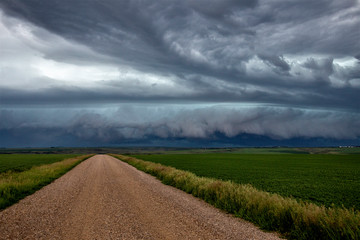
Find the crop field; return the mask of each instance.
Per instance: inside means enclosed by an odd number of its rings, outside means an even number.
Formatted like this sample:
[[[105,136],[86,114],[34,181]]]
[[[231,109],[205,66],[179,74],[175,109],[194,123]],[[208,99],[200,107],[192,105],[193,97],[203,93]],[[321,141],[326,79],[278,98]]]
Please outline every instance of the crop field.
[[[252,222],[266,230],[279,232],[285,237],[289,239],[352,239],[359,239],[360,233],[360,212],[357,210],[344,208],[319,206],[311,202],[297,201],[293,198],[284,197],[275,193],[271,193],[259,190],[253,187],[249,184],[240,184],[230,181],[223,181],[215,178],[201,177],[197,176],[193,173],[149,161],[144,161],[137,158],[121,155],[112,154],[117,158],[128,163],[136,168],[154,176],[166,184],[182,190],[236,216]]]
[[[12,155],[0,154],[0,210],[13,204],[36,191],[64,174],[82,161],[90,157],[92,155],[74,155],[66,154],[62,155],[52,154],[41,155],[35,154],[10,154]]]
[[[0,154],[0,174],[9,171],[19,172],[27,170],[34,166],[44,165],[45,164],[49,164],[64,160],[65,159],[75,157],[79,155],[77,154]]]
[[[320,205],[331,206],[336,206],[360,210],[360,156],[357,154],[307,154],[302,154],[285,153],[279,154],[250,154],[228,153],[194,154],[168,154],[146,155],[132,155],[133,157],[165,165],[192,172],[199,176],[228,180],[242,184],[250,184],[256,188],[265,191],[279,194],[285,197],[292,197]]]

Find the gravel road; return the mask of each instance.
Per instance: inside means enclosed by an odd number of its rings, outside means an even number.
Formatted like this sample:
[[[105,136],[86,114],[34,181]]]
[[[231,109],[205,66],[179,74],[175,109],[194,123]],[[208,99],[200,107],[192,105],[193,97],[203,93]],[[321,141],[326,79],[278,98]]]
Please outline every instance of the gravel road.
[[[107,155],[96,155],[80,164],[72,170],[54,182],[14,205],[0,212],[0,239],[279,239],[275,233],[266,233],[249,223],[231,216],[219,210],[188,194],[169,186],[164,185],[154,177],[137,170],[131,166]]]

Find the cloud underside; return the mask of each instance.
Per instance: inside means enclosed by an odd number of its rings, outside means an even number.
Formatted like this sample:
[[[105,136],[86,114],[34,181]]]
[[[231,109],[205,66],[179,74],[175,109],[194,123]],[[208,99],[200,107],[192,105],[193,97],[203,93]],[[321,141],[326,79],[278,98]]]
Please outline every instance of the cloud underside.
[[[11,92],[11,96],[5,95],[2,99],[3,103],[41,101],[63,101],[59,95],[74,94],[74,102],[86,95],[94,101],[138,100],[164,99],[187,100],[273,103],[291,105],[357,108],[353,102],[359,102],[360,81],[359,42],[360,9],[358,1],[324,1],[295,3],[266,1],[211,1],[206,4],[196,1],[161,1],[145,3],[138,1],[61,1],[13,1],[3,0],[0,5],[4,11],[0,28],[4,45],[0,59],[2,81],[0,87],[2,92]]]
[[[3,136],[17,136],[21,133],[33,136],[44,142],[57,138],[108,143],[144,139],[213,139],[221,136],[231,139],[248,134],[278,140],[301,138],[358,139],[360,135],[359,131],[360,73],[360,2],[355,0],[283,1],[235,1],[231,0],[219,1],[120,1],[114,0],[92,1],[77,1],[1,0],[0,5],[0,104],[1,117],[0,130]],[[82,111],[73,106],[87,106]],[[143,103],[152,105],[144,108]],[[243,107],[253,104],[257,107]],[[6,142],[6,138],[2,136],[1,141]],[[115,109],[108,104],[119,106]]]
[[[281,141],[297,138],[309,139],[314,138],[319,138],[341,140],[351,139],[355,141],[360,137],[360,131],[359,114],[345,113],[324,111],[320,112],[307,110],[272,107],[260,107],[250,106],[241,108],[232,106],[206,106],[202,107],[184,106],[137,106],[125,105],[121,107],[116,107],[92,109],[68,109],[64,108],[50,109],[33,109],[1,110],[0,116],[3,120],[0,125],[0,131],[11,138],[15,136],[28,135],[37,136],[38,143],[59,144],[64,140],[64,136],[72,140],[77,139],[78,142],[95,142],[103,144],[117,144],[147,140],[150,142],[155,139],[164,141],[178,139],[192,139],[198,141],[216,141],[224,138],[234,145],[250,145],[244,140],[238,142],[238,136],[248,135],[255,136],[265,136],[270,139]],[[38,136],[43,134],[42,139]]]

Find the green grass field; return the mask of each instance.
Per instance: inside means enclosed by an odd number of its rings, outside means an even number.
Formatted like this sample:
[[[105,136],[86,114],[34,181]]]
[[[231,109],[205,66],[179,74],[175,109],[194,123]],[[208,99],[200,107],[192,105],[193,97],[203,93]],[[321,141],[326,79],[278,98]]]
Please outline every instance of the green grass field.
[[[315,204],[302,201],[298,201],[293,198],[287,198],[275,193],[271,193],[259,190],[248,184],[240,184],[229,181],[224,181],[213,178],[200,177],[188,171],[180,170],[157,163],[142,160],[122,155],[112,155],[119,159],[130,164],[138,169],[155,176],[165,184],[173,186],[204,200],[209,203],[236,216],[252,222],[266,230],[279,232],[285,237],[289,239],[309,240],[332,239],[359,239],[360,235],[360,212],[352,209],[319,206]]]
[[[80,155],[78,154],[0,154],[0,174],[9,171],[19,172],[27,170],[34,166],[37,166],[46,164],[50,164],[56,162],[61,161],[65,159],[75,157]]]
[[[250,184],[260,190],[279,194],[286,197],[291,196],[303,200],[312,202],[321,205],[329,206],[333,205],[360,210],[360,157],[356,154],[351,155],[339,154],[264,154],[211,153],[213,154],[172,154],[150,155],[133,155],[133,157],[154,162],[192,172],[199,176],[215,178],[225,180],[230,180],[242,184]]]
[[[90,157],[92,155],[59,155],[53,154],[43,155],[31,154],[27,155],[23,154],[15,154],[11,155],[0,155],[0,210],[9,206],[40,189],[51,182],[64,174],[82,161]]]

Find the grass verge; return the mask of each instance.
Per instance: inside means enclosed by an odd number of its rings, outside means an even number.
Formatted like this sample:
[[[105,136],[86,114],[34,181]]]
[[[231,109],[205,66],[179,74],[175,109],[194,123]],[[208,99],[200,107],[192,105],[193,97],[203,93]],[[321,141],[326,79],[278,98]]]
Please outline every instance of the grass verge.
[[[117,158],[128,163],[133,166],[158,178],[165,184],[173,186],[202,199],[218,208],[222,209],[239,217],[254,223],[266,230],[279,232],[289,239],[360,239],[360,215],[359,211],[342,208],[328,208],[311,203],[307,203],[290,198],[286,198],[279,195],[257,190],[250,185],[237,184],[230,181],[224,181],[203,177],[199,177],[192,173],[155,163],[144,161],[134,158],[121,155],[111,155]]]
[[[44,186],[50,183],[61,176],[81,162],[94,155],[86,155],[72,158],[66,159],[62,161],[40,166],[36,166],[26,171],[20,172],[16,172],[10,171],[0,174],[0,209],[3,209],[15,203],[38,190]]]
[[[328,207],[339,207],[352,208],[360,210],[360,160],[359,155],[329,154],[295,154],[291,153],[283,154],[266,154],[213,153],[209,154],[167,154],[131,155],[131,157],[164,165],[191,172],[201,177],[206,177],[215,178],[221,180],[229,180],[241,184],[250,184],[259,190],[278,194],[284,197],[293,197],[300,200],[310,202]]]
[[[82,155],[86,154],[0,154],[0,174],[10,171],[15,172],[20,172],[28,170],[35,166],[39,166],[43,165],[50,164],[64,160],[69,158],[73,158]]]

